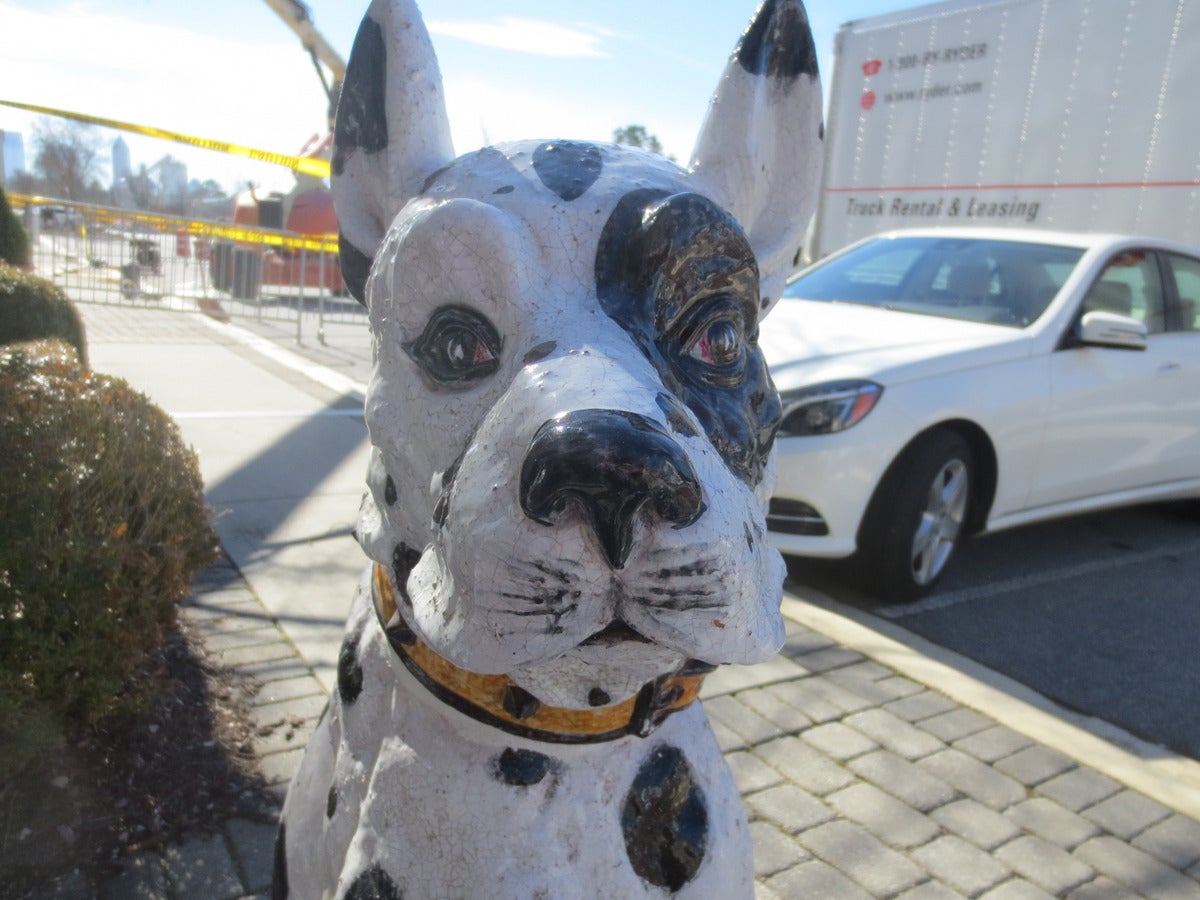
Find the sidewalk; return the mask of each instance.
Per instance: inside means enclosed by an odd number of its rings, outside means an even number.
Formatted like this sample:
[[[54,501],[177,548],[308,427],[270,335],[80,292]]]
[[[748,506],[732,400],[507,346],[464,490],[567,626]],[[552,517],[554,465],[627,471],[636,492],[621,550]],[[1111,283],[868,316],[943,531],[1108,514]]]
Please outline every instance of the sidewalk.
[[[784,607],[789,639],[780,655],[758,667],[721,669],[707,679],[702,698],[752,819],[759,898],[988,898],[1200,898],[1200,764],[1162,756],[1117,733],[1098,738],[1036,695],[915,639],[896,627],[832,612],[805,587],[790,583]],[[353,403],[365,377],[368,342],[351,335],[327,335],[330,345],[303,351],[331,368],[298,370],[293,336],[257,332],[274,350],[258,346],[239,325],[219,328],[188,314],[82,304],[94,367],[125,377],[174,415],[198,452],[227,557],[197,579],[183,618],[201,631],[215,659],[260,683],[253,714],[271,733],[257,745],[264,774],[281,798],[330,690],[345,609],[363,559],[348,533],[361,491],[366,446]],[[219,899],[269,895],[273,828],[234,819],[222,831],[131,860],[125,872],[84,896]]]

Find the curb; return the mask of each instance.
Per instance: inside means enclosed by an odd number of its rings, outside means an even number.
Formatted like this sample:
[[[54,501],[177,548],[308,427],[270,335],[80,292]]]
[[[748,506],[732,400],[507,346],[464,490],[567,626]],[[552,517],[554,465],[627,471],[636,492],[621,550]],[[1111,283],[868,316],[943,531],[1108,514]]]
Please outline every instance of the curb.
[[[888,622],[870,616],[810,589],[820,604],[807,603],[785,592],[783,613],[789,617],[922,684],[930,685],[963,705],[976,710],[1043,745],[1052,748],[1190,818],[1200,820],[1200,762],[1179,755],[1162,746],[1148,743],[1106,722],[1069,711],[1022,684]]]

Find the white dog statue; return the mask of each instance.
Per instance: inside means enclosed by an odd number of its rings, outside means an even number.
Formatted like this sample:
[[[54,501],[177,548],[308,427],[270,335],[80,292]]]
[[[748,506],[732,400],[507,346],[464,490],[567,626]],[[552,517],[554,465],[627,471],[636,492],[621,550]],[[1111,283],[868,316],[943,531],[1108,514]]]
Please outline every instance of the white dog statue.
[[[704,674],[718,664],[763,662],[782,645],[782,559],[766,542],[764,520],[780,404],[756,344],[760,321],[779,294],[815,202],[822,156],[821,92],[810,29],[800,0],[766,0],[740,41],[717,91],[689,167],[627,146],[556,140],[512,143],[454,158],[433,47],[412,0],[375,0],[357,34],[337,114],[333,169],[345,281],[369,310],[375,345],[366,414],[373,449],[357,536],[372,562],[353,600],[331,705],[310,742],[285,802],[276,850],[275,897],[309,898],[735,898],[753,895],[752,847],[739,794],[696,697]]]

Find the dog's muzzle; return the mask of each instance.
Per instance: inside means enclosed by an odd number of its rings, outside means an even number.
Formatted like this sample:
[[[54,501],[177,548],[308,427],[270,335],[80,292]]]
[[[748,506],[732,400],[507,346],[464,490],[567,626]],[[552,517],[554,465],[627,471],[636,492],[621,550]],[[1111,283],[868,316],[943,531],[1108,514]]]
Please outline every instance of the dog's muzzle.
[[[544,423],[533,437],[521,471],[519,495],[523,511],[532,520],[548,525],[571,507],[581,514],[612,569],[622,569],[632,544],[634,522],[640,510],[648,506],[659,519],[679,529],[694,523],[704,511],[701,488],[695,470],[680,446],[665,431],[639,414],[617,410],[589,409],[564,413]]]
[[[661,676],[645,684],[633,698],[602,708],[578,709],[555,707],[542,703],[505,675],[483,675],[460,668],[426,645],[401,618],[391,579],[383,567],[376,563],[371,577],[374,611],[391,647],[409,672],[439,700],[476,720],[527,739],[553,743],[578,744],[606,742],[629,736],[647,737],[672,715],[686,709],[698,699],[704,677],[716,667],[698,660],[688,660],[678,671]]]

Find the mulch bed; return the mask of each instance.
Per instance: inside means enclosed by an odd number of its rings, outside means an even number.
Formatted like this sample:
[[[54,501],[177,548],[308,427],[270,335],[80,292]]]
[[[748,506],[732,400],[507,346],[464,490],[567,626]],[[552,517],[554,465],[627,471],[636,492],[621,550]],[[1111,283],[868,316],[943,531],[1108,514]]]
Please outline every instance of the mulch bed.
[[[256,685],[208,663],[201,641],[181,623],[141,667],[135,678],[153,688],[153,696],[135,716],[109,719],[69,734],[61,747],[21,773],[0,772],[0,897],[28,899],[63,896],[63,885],[119,873],[122,859],[217,828],[232,816],[273,824],[279,809],[259,771],[252,743],[257,731],[248,710]]]

